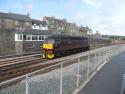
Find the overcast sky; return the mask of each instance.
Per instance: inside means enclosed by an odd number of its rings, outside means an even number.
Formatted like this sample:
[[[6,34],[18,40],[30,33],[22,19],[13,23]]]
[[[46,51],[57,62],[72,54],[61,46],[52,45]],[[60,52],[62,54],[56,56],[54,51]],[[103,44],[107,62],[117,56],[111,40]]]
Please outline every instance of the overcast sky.
[[[44,16],[54,16],[58,18],[64,19],[68,19],[69,22],[73,22],[79,25],[88,26],[95,32],[97,29],[100,33],[104,34],[117,35],[121,35],[125,36],[125,0],[0,0],[0,12],[9,12],[9,11],[14,13],[25,14],[30,13],[30,17],[32,18],[39,19],[43,17]]]

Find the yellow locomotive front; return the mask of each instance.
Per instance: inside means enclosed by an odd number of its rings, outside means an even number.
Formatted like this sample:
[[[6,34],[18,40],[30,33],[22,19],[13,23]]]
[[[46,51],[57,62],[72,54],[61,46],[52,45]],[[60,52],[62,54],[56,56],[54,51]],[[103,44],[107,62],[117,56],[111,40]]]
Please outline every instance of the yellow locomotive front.
[[[43,44],[42,46],[43,52],[43,58],[50,58],[50,59],[54,58],[55,54],[54,56],[54,40],[52,39],[46,39]]]

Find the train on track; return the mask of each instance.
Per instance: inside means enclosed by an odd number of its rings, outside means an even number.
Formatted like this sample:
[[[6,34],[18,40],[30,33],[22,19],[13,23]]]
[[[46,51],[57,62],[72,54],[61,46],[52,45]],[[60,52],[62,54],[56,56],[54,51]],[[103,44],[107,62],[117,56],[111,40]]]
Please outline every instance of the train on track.
[[[89,50],[90,46],[89,39],[86,37],[78,37],[74,36],[62,35],[52,35],[54,36],[50,36],[44,40],[42,47],[43,51],[43,58],[53,58],[60,55],[63,55],[63,53],[70,53],[75,51],[75,52],[79,51],[83,51],[84,49],[84,51]]]

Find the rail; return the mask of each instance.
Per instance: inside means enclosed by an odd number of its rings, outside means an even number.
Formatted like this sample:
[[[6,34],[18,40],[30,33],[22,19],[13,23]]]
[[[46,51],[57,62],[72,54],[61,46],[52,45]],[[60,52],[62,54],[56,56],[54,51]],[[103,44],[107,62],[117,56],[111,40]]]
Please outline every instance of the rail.
[[[14,54],[8,55],[0,56],[0,59],[13,58],[17,57],[30,55],[35,54],[40,54],[40,51],[35,51],[37,52],[32,52],[19,54]]]
[[[104,47],[89,51],[80,53],[80,54],[69,56],[65,57],[65,61],[61,62],[58,64],[51,66],[48,67],[31,73],[17,78],[0,83],[0,94],[77,94],[78,91],[96,74],[99,69],[110,60],[115,56],[124,51],[125,51],[125,44],[121,44],[119,45],[115,45]]]

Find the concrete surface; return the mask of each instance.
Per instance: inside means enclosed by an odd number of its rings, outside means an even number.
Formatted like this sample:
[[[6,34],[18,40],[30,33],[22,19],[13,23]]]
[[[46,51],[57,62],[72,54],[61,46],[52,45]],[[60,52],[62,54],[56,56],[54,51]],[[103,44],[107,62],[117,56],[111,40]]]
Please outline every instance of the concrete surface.
[[[123,53],[119,54],[121,55],[116,56],[110,61],[108,62],[110,63],[105,64],[103,68],[97,72],[97,73],[88,83],[78,94],[120,94],[121,92],[122,82],[123,78],[123,74],[125,74],[125,52]]]

